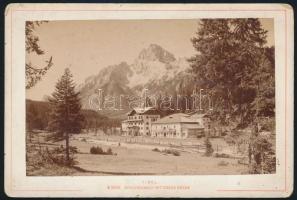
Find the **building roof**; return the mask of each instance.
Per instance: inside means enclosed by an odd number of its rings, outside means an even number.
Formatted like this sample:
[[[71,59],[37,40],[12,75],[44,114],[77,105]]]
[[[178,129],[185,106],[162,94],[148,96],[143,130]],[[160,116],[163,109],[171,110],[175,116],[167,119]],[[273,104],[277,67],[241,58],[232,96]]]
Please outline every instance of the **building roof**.
[[[129,116],[135,114],[145,114],[151,111],[159,112],[158,111],[156,108],[152,107],[142,107],[144,108],[140,107],[136,107],[138,108],[135,108],[126,114]]]
[[[193,116],[194,115],[199,118],[208,117],[211,115],[207,113],[202,113],[199,111],[194,111],[187,114],[191,115],[189,116]]]
[[[183,113],[177,113],[170,115],[162,118],[152,123],[157,124],[174,123],[193,123],[197,124],[198,123],[194,120],[188,117],[190,116],[190,115]]]

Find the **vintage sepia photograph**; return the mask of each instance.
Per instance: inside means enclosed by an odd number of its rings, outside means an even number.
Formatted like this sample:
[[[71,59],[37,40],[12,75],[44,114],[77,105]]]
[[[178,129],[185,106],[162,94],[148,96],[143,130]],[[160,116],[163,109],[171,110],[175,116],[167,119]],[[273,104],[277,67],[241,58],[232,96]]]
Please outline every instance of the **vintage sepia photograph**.
[[[286,4],[101,4],[9,4],[5,11],[5,131],[4,155],[5,193],[11,197],[126,197],[192,198],[229,197],[235,198],[289,197],[293,192],[294,150],[294,97],[294,31],[293,8]]]
[[[273,18],[198,18],[190,19],[60,20],[25,21],[25,71],[26,83],[25,87],[26,155],[26,176],[79,176],[134,175],[232,175],[275,174],[278,158],[276,154],[275,67],[275,35]]]

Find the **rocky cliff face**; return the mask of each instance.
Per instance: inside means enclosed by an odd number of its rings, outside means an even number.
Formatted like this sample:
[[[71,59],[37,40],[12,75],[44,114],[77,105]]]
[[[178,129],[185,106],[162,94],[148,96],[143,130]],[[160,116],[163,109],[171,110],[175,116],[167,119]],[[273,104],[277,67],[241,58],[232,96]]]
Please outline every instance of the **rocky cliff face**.
[[[100,89],[103,91],[103,96],[113,95],[118,98],[120,95],[125,96],[130,96],[132,95],[141,96],[145,87],[150,95],[151,96],[158,96],[164,94],[174,94],[191,89],[192,76],[189,72],[189,65],[185,58],[177,58],[171,53],[156,44],[151,44],[149,47],[142,50],[132,64],[127,64],[125,61],[117,65],[108,66],[100,70],[98,74],[87,78],[83,84],[78,87],[80,91],[83,104],[83,108],[90,108],[89,102],[89,98]],[[123,109],[127,111],[128,102],[127,98],[122,98]]]

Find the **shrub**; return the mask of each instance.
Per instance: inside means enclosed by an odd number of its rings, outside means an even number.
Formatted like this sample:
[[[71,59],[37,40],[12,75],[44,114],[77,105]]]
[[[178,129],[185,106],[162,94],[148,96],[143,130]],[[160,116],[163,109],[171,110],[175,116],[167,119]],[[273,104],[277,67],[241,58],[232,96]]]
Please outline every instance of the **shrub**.
[[[269,118],[265,119],[262,119],[261,128],[262,131],[269,131],[273,132],[275,129],[275,118]]]
[[[253,139],[250,142],[249,155],[253,155],[253,159],[251,159],[250,169],[250,173],[253,174],[260,174],[275,173],[276,169],[276,162],[275,151],[272,147],[272,143],[265,138],[261,137],[262,136],[258,136]]]
[[[176,150],[172,149],[166,149],[162,150],[162,151],[157,148],[153,148],[155,149],[152,149],[152,151],[165,153],[166,154],[171,154],[175,156],[180,156],[180,152]]]
[[[71,146],[70,145],[69,149],[71,153],[78,153],[78,151],[77,147]]]
[[[227,166],[229,163],[226,161],[223,160],[219,162],[218,165],[219,166]]]
[[[90,149],[90,153],[93,154],[109,155],[117,155],[113,153],[111,148],[107,148],[109,149],[105,152],[102,148],[97,146],[98,147],[92,146]]]
[[[212,147],[212,145],[208,137],[205,139],[205,145],[206,151],[205,152],[205,156],[211,156],[213,154],[214,150]]]
[[[44,164],[52,164],[54,163],[58,165],[68,166],[72,166],[76,164],[77,163],[75,160],[74,154],[77,153],[77,149],[74,147],[70,146],[69,162],[66,161],[65,156],[66,149],[65,149],[62,144],[60,147],[52,148],[54,149],[49,149],[48,147],[44,148],[37,148],[37,150],[38,154],[36,155],[35,159],[40,159],[43,163]]]
[[[215,153],[214,156],[218,158],[230,158],[230,155],[223,153]]]
[[[104,152],[102,148],[97,146],[97,147],[92,146],[90,149],[90,153],[93,154],[104,154]]]
[[[161,151],[157,148],[153,148],[155,149],[152,149],[152,151],[159,152]]]
[[[110,148],[109,147],[106,153],[108,155],[113,155],[112,149]]]
[[[166,150],[161,151],[167,154],[171,154],[175,156],[180,156],[180,152],[176,151],[178,150],[168,149],[164,149]]]
[[[180,156],[180,153],[178,151],[174,151],[171,153],[175,156]]]

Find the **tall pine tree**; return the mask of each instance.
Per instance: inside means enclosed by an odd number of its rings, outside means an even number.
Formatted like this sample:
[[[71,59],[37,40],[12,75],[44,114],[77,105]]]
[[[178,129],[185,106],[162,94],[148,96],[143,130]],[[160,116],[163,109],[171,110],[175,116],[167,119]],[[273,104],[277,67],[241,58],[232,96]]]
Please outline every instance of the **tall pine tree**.
[[[263,67],[263,58],[268,54],[265,48],[267,32],[262,27],[259,19],[247,18],[249,19],[201,19],[199,27],[196,36],[192,40],[193,45],[197,52],[197,54],[189,60],[194,73],[197,79],[197,83],[207,91],[212,97],[215,113],[214,113],[221,122],[227,124],[231,121],[237,121],[239,125],[243,126],[248,124],[257,114],[255,100],[260,98],[261,94],[261,90],[259,87],[259,80],[266,81],[261,78],[264,74],[260,71]],[[273,71],[269,71],[270,75],[274,77]]]
[[[49,129],[55,132],[54,138],[58,140],[65,140],[66,144],[66,163],[69,164],[70,157],[69,153],[69,135],[75,133],[79,133],[81,130],[83,125],[84,119],[83,115],[81,113],[81,106],[79,97],[79,93],[75,91],[75,85],[72,79],[72,75],[69,69],[66,67],[64,74],[57,83],[55,90],[52,95],[49,99],[52,110],[50,116]]]

